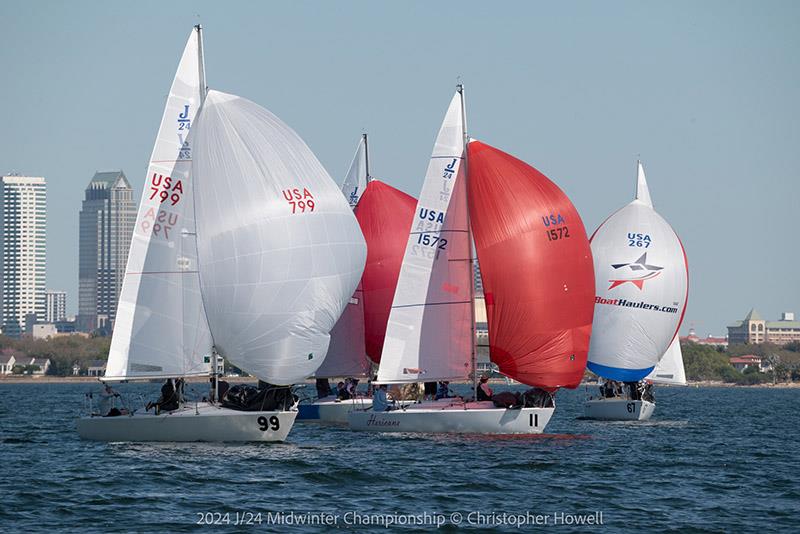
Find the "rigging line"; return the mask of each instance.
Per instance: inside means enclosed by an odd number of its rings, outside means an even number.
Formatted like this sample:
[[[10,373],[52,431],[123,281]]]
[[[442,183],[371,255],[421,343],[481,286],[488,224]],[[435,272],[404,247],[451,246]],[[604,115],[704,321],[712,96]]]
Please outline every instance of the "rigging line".
[[[417,304],[397,305],[393,305],[392,309],[400,308],[404,308],[426,306],[444,305],[463,304],[470,304],[471,301],[467,300],[468,301],[459,301],[441,302],[425,303]]]

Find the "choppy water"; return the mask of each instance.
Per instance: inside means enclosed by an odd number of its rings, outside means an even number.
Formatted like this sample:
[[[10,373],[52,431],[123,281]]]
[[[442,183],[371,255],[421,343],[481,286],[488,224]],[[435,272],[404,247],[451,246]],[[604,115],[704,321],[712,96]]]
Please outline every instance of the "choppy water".
[[[603,530],[703,531],[796,531],[800,514],[800,412],[800,390],[721,388],[659,389],[656,416],[647,423],[606,423],[578,420],[585,391],[561,391],[547,435],[534,437],[434,436],[367,434],[297,423],[284,444],[108,444],[79,441],[74,420],[81,408],[86,384],[0,384],[0,532],[52,530],[115,531],[194,530],[203,512],[221,514],[204,518],[218,520],[217,531],[315,531],[348,528],[361,519],[357,531],[387,531],[379,526],[365,526],[366,514],[390,514],[387,520],[430,523],[387,529],[429,531],[445,519],[440,531],[457,531],[452,521],[461,517],[460,529],[481,519],[512,522],[521,514],[530,523],[539,514],[539,528],[529,524],[523,530],[585,531],[588,527],[554,523],[602,511]],[[123,392],[157,395],[157,384],[121,385]],[[315,527],[274,525],[281,511],[283,521],[317,520]],[[513,525],[496,525],[496,531],[516,531]],[[321,520],[336,522],[334,527],[318,526]],[[241,525],[243,518],[261,524]]]

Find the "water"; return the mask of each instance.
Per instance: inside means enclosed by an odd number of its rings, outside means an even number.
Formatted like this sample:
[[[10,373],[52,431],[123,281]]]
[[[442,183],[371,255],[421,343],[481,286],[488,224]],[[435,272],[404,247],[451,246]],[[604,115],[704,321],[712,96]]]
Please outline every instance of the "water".
[[[553,525],[560,516],[561,522],[602,511],[603,530],[631,530],[719,532],[757,529],[762,532],[794,530],[800,515],[800,471],[796,468],[800,449],[800,389],[712,388],[659,389],[655,418],[646,423],[606,423],[578,420],[585,391],[561,391],[547,435],[530,437],[430,436],[355,433],[342,429],[296,424],[285,444],[110,444],[79,441],[74,422],[90,384],[0,384],[0,532],[53,530],[118,531],[194,530],[204,511],[221,532],[249,530],[315,532],[332,528],[269,524],[268,512],[296,512],[296,519],[323,512],[342,530],[361,517],[357,531],[434,530],[430,524],[398,527],[364,526],[365,514],[389,514],[396,521],[410,521],[397,514],[417,514],[417,521],[448,521],[438,530],[455,531],[452,514],[461,514],[461,528],[493,513],[496,522],[522,514],[529,522],[538,513],[545,526],[563,531],[586,531],[588,526]],[[120,385],[127,394],[157,397],[157,384]],[[234,525],[242,519],[260,521],[261,525]],[[494,527],[499,531],[517,531],[507,524]]]

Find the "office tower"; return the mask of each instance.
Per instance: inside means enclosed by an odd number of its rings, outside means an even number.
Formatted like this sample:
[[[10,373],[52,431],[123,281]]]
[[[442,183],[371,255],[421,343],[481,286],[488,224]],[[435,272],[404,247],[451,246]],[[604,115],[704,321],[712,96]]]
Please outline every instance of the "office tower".
[[[112,328],[127,261],[136,215],[132,188],[122,171],[96,172],[85,191],[85,196],[80,213],[78,329],[85,331],[99,331],[108,335]]]
[[[2,177],[0,232],[0,281],[0,302],[2,329],[4,334],[17,337],[34,323],[45,320],[46,249],[46,180],[42,177],[11,175]]]

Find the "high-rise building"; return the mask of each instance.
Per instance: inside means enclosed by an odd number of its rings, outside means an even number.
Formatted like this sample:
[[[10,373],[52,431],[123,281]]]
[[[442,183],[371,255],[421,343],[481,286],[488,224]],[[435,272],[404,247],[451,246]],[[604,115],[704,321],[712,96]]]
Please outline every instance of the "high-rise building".
[[[80,213],[79,262],[78,329],[85,331],[100,331],[107,334],[111,332],[123,279],[136,216],[136,211],[133,199],[133,191],[123,171],[96,172],[85,191],[85,196]]]
[[[48,323],[54,323],[66,320],[66,292],[58,290],[46,290],[45,321]]]
[[[42,177],[10,175],[3,176],[0,194],[1,211],[0,225],[0,294],[1,326],[4,334],[17,337],[31,324],[45,319],[46,261],[46,180]]]

